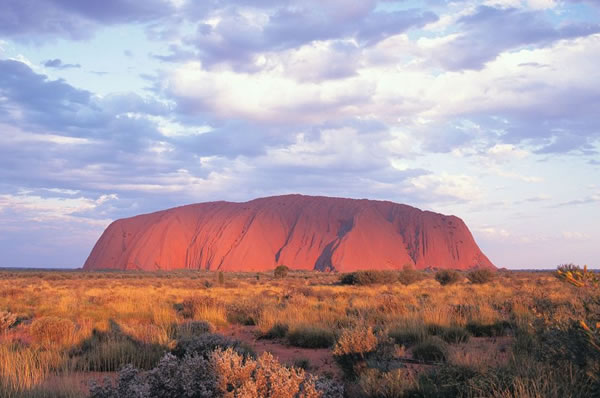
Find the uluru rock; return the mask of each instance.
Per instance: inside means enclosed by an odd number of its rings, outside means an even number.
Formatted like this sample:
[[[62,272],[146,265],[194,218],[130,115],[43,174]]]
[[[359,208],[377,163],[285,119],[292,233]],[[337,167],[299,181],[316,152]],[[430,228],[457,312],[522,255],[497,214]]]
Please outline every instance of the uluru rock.
[[[118,220],[109,225],[96,244],[84,265],[84,269],[158,270],[189,269],[236,271],[266,271],[283,264],[292,269],[348,272],[361,269],[400,269],[408,263],[418,268],[443,268],[466,269],[480,267],[495,268],[478,247],[464,222],[458,217],[439,214],[392,202],[297,195],[286,195],[258,199],[243,203],[212,202],[189,205]]]

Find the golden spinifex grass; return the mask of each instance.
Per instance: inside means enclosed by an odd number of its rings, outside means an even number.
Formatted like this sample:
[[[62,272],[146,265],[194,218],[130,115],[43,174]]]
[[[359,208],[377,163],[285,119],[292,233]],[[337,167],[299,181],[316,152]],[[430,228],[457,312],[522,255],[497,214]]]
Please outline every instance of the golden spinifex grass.
[[[586,319],[585,296],[593,294],[568,285],[548,273],[500,272],[488,283],[472,283],[465,277],[455,284],[442,285],[430,274],[422,273],[407,285],[391,280],[372,285],[340,285],[340,275],[302,272],[291,272],[285,277],[276,278],[271,274],[225,274],[221,282],[215,273],[197,271],[157,273],[0,271],[0,311],[12,324],[0,333],[0,396],[28,396],[22,394],[44,394],[48,379],[60,375],[87,372],[115,372],[128,362],[140,369],[152,369],[164,354],[173,349],[191,321],[207,321],[220,332],[229,331],[233,324],[250,326],[259,335],[280,339],[282,343],[314,348],[329,347],[333,351],[353,342],[362,330],[377,334],[379,341],[388,341],[409,348],[401,355],[410,356],[413,350],[427,353],[434,349],[444,350],[444,360],[451,364],[478,369],[494,366],[505,366],[510,360],[513,341],[520,343],[520,333],[532,333],[540,321],[567,322],[573,319]],[[416,373],[410,372],[410,383],[397,381],[399,373],[384,373],[379,369],[366,371],[358,383],[373,388],[371,381],[388,380],[405,388],[418,382]],[[376,351],[375,340],[364,343]],[[68,394],[85,394],[76,388]],[[501,343],[483,338],[503,338]]]

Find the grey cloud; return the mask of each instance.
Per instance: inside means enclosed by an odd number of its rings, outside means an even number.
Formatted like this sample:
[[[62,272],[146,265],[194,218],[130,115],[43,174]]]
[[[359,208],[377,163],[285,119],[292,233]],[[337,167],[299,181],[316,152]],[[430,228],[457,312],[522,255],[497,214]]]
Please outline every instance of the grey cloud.
[[[556,27],[546,18],[543,11],[533,11],[508,8],[504,9],[487,6],[480,6],[474,14],[462,17],[458,20],[459,32],[460,36],[443,46],[435,57],[442,65],[451,70],[472,69],[481,69],[487,61],[495,59],[498,54],[506,50],[527,45],[547,45],[558,40],[589,35],[600,31],[600,25],[588,23],[566,24]]]
[[[58,59],[54,59],[48,60],[44,62],[44,66],[52,68],[61,69],[81,68],[81,64],[63,64],[61,60],[57,58]]]
[[[391,35],[402,32],[414,27],[419,27],[436,20],[437,16],[430,12],[414,9],[391,12],[374,11],[374,3],[368,6],[360,7],[354,12],[335,12],[328,10],[325,5],[313,7],[295,3],[293,7],[283,6],[276,8],[264,27],[260,27],[235,9],[230,9],[220,15],[219,23],[215,26],[198,23],[195,34],[184,39],[185,47],[172,46],[169,54],[156,56],[164,61],[178,61],[196,58],[202,60],[206,66],[228,61],[238,69],[248,70],[253,68],[251,61],[256,53],[267,51],[279,51],[300,46],[316,40],[330,40],[348,38],[356,38],[361,46],[373,45]]]
[[[3,0],[0,4],[0,35],[28,41],[44,41],[50,38],[61,37],[78,40],[88,38],[103,24],[142,22],[159,19],[174,12],[173,4],[167,0],[148,0],[144,1],[126,0],[87,1],[71,0],[48,0],[44,1],[28,0]]]

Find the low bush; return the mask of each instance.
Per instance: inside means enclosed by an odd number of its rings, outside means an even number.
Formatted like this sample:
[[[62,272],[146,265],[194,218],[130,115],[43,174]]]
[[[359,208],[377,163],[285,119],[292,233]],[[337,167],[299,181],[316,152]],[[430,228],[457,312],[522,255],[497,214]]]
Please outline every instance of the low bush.
[[[277,278],[284,278],[288,275],[289,269],[287,266],[283,265],[278,265],[274,270],[274,277]]]
[[[469,341],[470,337],[470,333],[462,327],[456,326],[450,326],[452,327],[445,328],[443,332],[442,332],[440,336],[445,342],[453,344],[460,343],[465,343]]]
[[[266,339],[272,339],[281,338],[285,337],[289,330],[289,326],[286,324],[276,322],[262,337]]]
[[[512,331],[512,325],[507,321],[498,321],[490,324],[486,324],[474,321],[467,322],[466,328],[473,336],[478,337],[496,337],[509,335]]]
[[[194,319],[200,312],[203,308],[212,307],[218,305],[214,299],[210,297],[196,296],[184,298],[183,303],[176,305],[176,309],[181,315],[185,319]]]
[[[328,348],[332,346],[335,340],[335,336],[331,330],[319,327],[306,325],[302,325],[288,332],[287,338],[289,343],[293,346],[305,348]]]
[[[175,330],[175,337],[177,338],[193,336],[197,336],[208,333],[214,333],[215,329],[214,325],[207,321],[188,321],[181,324],[176,325]]]
[[[91,336],[78,345],[70,349],[69,354],[71,358],[71,365],[74,369],[82,371],[117,371],[125,365],[130,364],[138,368],[146,369],[150,369],[156,365],[160,359],[166,352],[166,348],[158,344],[147,344],[134,339],[123,333],[117,328],[113,327],[109,332],[93,330]]]
[[[410,285],[419,281],[423,279],[423,275],[419,272],[415,270],[412,266],[405,266],[398,274],[398,281],[402,284],[406,286]]]
[[[408,396],[415,386],[415,380],[408,370],[404,369],[396,369],[385,372],[375,369],[366,369],[360,376],[357,383],[359,390],[360,397],[369,398],[399,398]]]
[[[360,325],[347,329],[343,330],[333,350],[334,358],[343,371],[346,378],[352,380],[359,376],[364,369],[375,369],[384,371],[388,371],[392,368],[397,367],[396,359],[398,355],[403,355],[403,349],[395,345],[393,340],[383,331],[376,334],[370,326],[364,325]]]
[[[238,353],[245,356],[253,356],[255,355],[252,349],[247,345],[237,340],[228,338],[219,334],[208,333],[198,336],[180,338],[171,352],[180,359],[186,356],[201,356],[207,358],[215,349],[232,349]]]
[[[229,398],[244,397],[285,398],[342,398],[344,393],[343,386],[330,380],[320,379],[308,374],[304,370],[293,367],[289,368],[282,365],[269,353],[265,352],[257,360],[243,356],[230,348],[226,350],[216,350],[207,357],[199,356],[187,356],[181,359],[169,354],[163,357],[156,368],[148,372],[142,372],[132,367],[127,367],[120,372],[116,385],[107,380],[103,385],[93,384],[90,389],[90,398],[128,398],[132,397],[163,398],[187,397],[194,398],[225,397]]]
[[[59,346],[64,345],[72,341],[75,330],[75,325],[71,320],[57,317],[43,317],[34,320],[31,325],[30,329],[30,333],[36,342],[44,346]]]
[[[493,280],[495,276],[494,272],[489,269],[477,269],[467,273],[466,278],[473,284],[484,284],[489,282]]]
[[[1,333],[7,330],[14,325],[17,321],[17,316],[14,314],[10,312],[6,311],[0,311],[0,333]]]
[[[421,342],[429,335],[425,327],[395,327],[388,332],[389,337],[390,337],[398,344],[408,347]]]
[[[446,343],[441,339],[439,337],[433,336],[416,345],[412,350],[412,354],[415,359],[427,362],[445,362],[448,356],[448,352]]]
[[[462,275],[458,272],[454,270],[440,270],[435,273],[435,278],[442,286],[454,284],[458,282],[462,279]]]
[[[366,271],[358,271],[350,273],[343,274],[341,278],[341,284],[348,285],[362,285],[385,284],[393,283],[398,281],[398,277],[396,273],[392,271],[372,270],[368,270]]]

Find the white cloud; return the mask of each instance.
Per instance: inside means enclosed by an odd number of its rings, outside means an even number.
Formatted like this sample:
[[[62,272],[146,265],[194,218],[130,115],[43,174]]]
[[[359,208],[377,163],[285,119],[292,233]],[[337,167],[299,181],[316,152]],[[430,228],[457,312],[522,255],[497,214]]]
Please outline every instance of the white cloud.
[[[467,175],[452,175],[444,172],[438,175],[430,174],[416,177],[409,180],[411,186],[408,190],[416,190],[429,195],[433,201],[443,201],[443,198],[469,202],[476,201],[482,199],[483,195],[474,177]]]
[[[563,233],[562,231],[562,237],[567,240],[580,241],[585,241],[591,239],[591,237],[589,234],[581,232],[568,231],[564,231]]]
[[[106,225],[107,220],[98,218],[85,216],[80,214],[94,210],[108,201],[118,199],[117,195],[113,194],[108,194],[102,195],[96,199],[87,198],[82,196],[75,198],[51,197],[44,197],[33,194],[27,191],[21,191],[17,195],[9,194],[0,194],[0,211],[5,211],[10,210],[19,215],[19,218],[27,221],[44,222],[61,220],[62,221],[85,223],[91,225]]]

